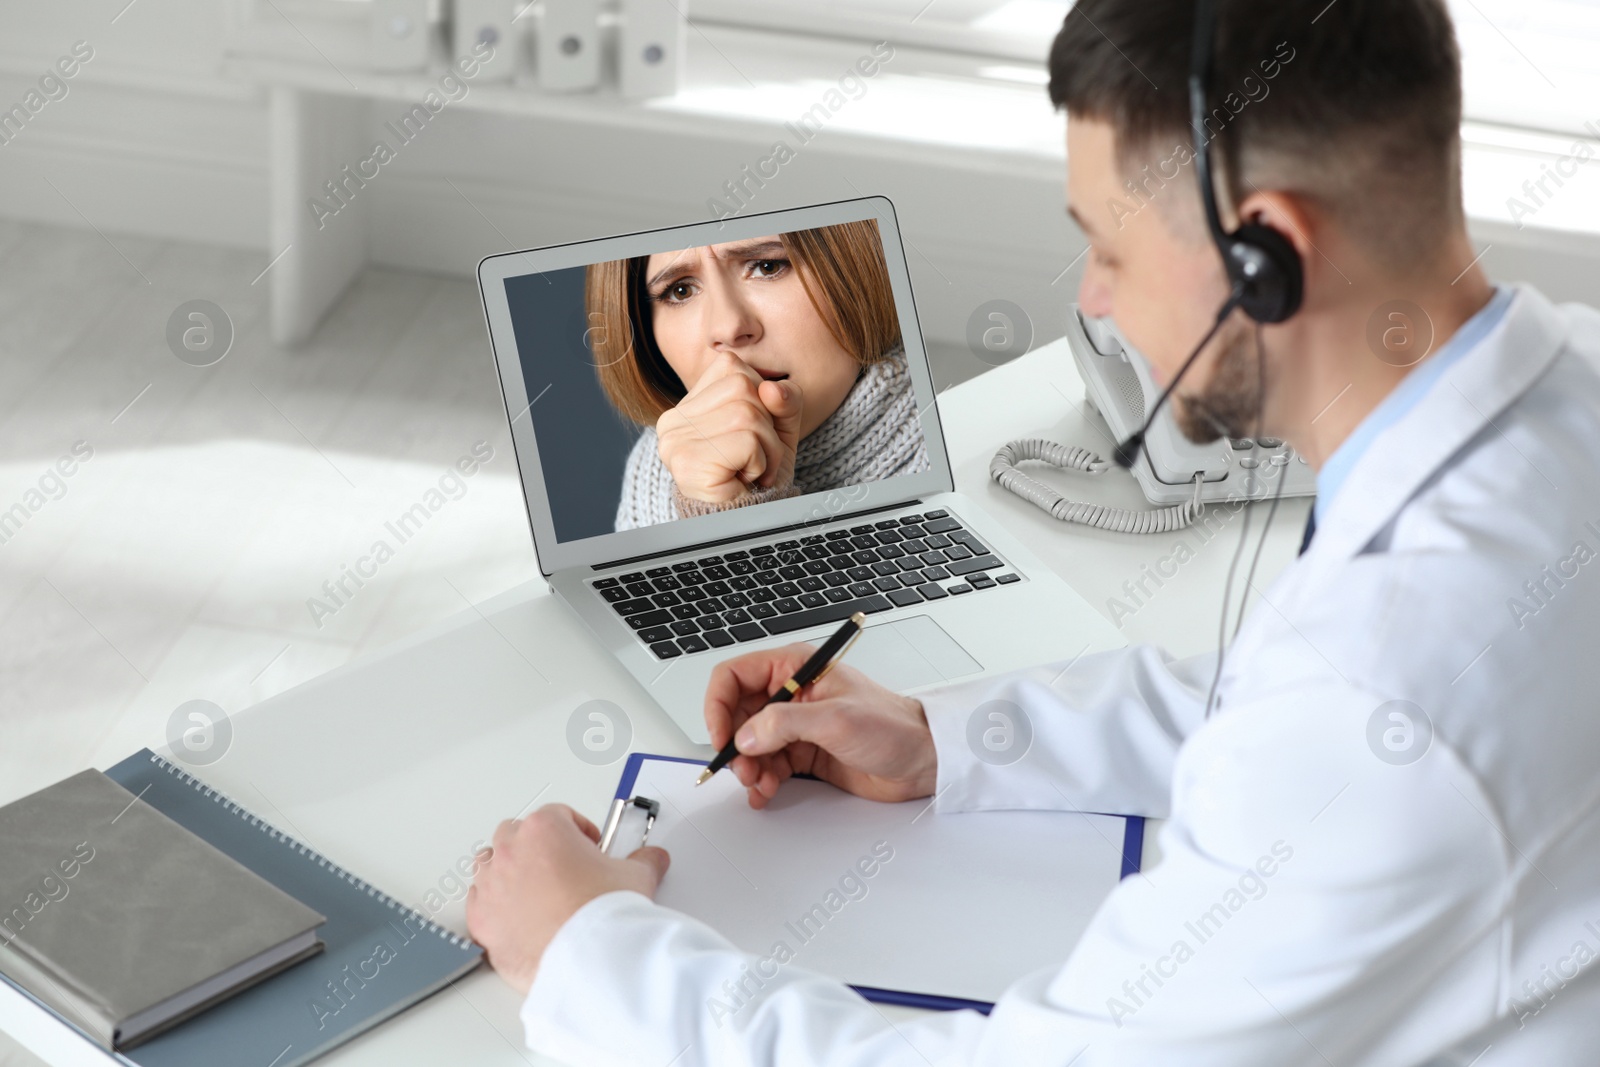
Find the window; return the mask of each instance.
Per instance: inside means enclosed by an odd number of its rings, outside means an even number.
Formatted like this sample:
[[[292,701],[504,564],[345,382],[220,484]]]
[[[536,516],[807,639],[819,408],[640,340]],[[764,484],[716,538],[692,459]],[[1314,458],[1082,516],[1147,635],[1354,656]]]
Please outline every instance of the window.
[[[690,0],[689,10],[693,21],[752,26],[872,40],[1034,62],[1042,65],[1052,41],[1072,3],[1068,0]]]
[[[1585,123],[1600,124],[1600,0],[1449,0],[1463,54],[1467,116],[1475,120],[1576,134],[1585,132]],[[1050,44],[1072,4],[1071,0],[693,0],[690,9],[695,20],[875,40],[1043,64]]]
[[[1466,112],[1470,119],[1600,137],[1600,63],[1594,58],[1600,46],[1600,5],[1593,0],[1449,0],[1463,54]]]

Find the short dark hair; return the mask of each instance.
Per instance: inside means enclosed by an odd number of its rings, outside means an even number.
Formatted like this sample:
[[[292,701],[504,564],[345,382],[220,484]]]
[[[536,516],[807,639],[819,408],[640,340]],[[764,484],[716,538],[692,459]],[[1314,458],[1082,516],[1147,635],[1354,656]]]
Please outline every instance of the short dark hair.
[[[1443,0],[1219,0],[1207,127],[1214,136],[1213,151],[1235,200],[1248,191],[1247,183],[1292,190],[1322,202],[1357,238],[1401,261],[1437,252],[1437,240],[1462,224],[1460,145],[1462,99],[1459,47]],[[1049,96],[1058,110],[1108,123],[1114,131],[1123,165],[1169,146],[1192,146],[1187,85],[1195,10],[1193,0],[1078,0],[1052,44],[1049,59]]]

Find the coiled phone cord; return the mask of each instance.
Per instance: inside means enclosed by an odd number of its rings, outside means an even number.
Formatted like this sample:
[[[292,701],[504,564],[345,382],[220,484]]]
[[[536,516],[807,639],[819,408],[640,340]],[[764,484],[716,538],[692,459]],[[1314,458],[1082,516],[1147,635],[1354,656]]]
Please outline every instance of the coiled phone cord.
[[[1154,510],[1138,511],[1069,500],[1052,488],[1018,469],[1018,463],[1030,461],[1044,462],[1058,468],[1097,475],[1112,467],[1111,462],[1086,449],[1034,438],[1014,441],[1003,446],[993,457],[989,469],[991,479],[1060,520],[1118,533],[1143,534],[1167,533],[1192,526],[1202,511],[1201,492],[1202,474],[1195,474],[1191,499],[1180,504]]]

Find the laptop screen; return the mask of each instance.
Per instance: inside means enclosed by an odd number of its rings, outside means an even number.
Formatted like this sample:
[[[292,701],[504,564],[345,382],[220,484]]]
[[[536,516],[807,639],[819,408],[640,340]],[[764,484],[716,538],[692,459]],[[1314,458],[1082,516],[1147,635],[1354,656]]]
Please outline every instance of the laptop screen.
[[[506,277],[504,286],[526,393],[524,410],[512,403],[512,419],[530,419],[557,542],[568,542],[825,491],[849,497],[861,485],[927,471],[930,463],[878,223],[868,219],[686,248],[674,247],[625,259]]]

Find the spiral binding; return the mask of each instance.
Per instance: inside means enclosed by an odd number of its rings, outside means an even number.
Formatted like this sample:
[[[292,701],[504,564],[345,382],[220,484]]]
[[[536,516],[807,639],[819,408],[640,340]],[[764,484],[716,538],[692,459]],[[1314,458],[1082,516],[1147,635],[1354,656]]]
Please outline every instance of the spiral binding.
[[[409,906],[397,901],[372,885],[324,857],[319,853],[273,826],[227,796],[171,762],[151,753],[149,761],[214,802],[222,804],[225,810],[238,815],[248,824],[291,848],[298,854],[315,862],[318,866],[384,904],[392,910],[403,913],[403,918],[413,919],[457,948],[472,949],[475,943],[440,926]]]

